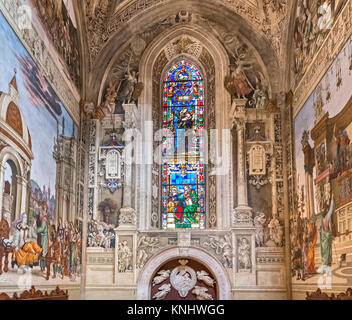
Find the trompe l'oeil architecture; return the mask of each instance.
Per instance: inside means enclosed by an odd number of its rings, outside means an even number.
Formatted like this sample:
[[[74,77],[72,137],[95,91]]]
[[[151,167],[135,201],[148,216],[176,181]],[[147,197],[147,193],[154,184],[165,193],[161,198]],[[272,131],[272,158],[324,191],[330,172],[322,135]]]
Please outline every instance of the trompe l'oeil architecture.
[[[31,287],[68,289],[70,299],[201,300],[280,299],[302,299],[319,288],[326,293],[340,293],[352,286],[352,97],[352,4],[351,0],[311,1],[261,0],[222,1],[218,0],[84,1],[0,0],[0,188],[0,292],[11,294]]]

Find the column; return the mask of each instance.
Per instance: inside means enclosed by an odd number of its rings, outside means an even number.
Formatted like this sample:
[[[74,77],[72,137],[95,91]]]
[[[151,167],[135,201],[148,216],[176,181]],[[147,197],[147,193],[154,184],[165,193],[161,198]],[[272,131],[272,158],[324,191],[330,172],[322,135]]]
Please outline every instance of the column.
[[[315,164],[314,155],[314,151],[309,144],[309,143],[306,142],[302,145],[303,149],[304,157],[305,179],[305,197],[306,217],[309,219],[313,214],[314,216],[314,204],[313,173],[313,169]]]
[[[3,210],[3,198],[4,180],[5,168],[1,163],[0,165],[0,221],[2,220]]]
[[[246,115],[245,104],[245,100],[235,100],[233,107],[232,105],[233,117],[233,121],[236,127],[237,135],[237,198],[238,202],[237,206],[234,210],[234,214],[233,221],[234,225],[253,227],[252,213],[252,209],[248,205],[247,175],[246,168],[246,158],[245,135]]]
[[[22,176],[18,175],[16,177],[16,205],[15,218],[18,219],[20,218],[22,211],[21,213],[22,205]]]
[[[135,217],[135,211],[132,207],[132,165],[133,167],[132,159],[127,159],[129,160],[124,159],[124,177],[123,200],[123,207],[120,211],[119,226],[123,221],[124,217],[131,217],[131,216]],[[132,129],[136,129],[137,125],[137,115],[138,111],[135,104],[122,104],[125,111],[125,120],[123,125],[125,130]],[[125,154],[130,155],[133,148],[132,143],[128,143],[125,149]],[[136,154],[137,150],[134,150],[134,154]]]
[[[21,177],[21,185],[22,189],[21,200],[21,213],[23,212],[27,212],[27,204],[26,202],[27,198],[27,192],[28,190],[27,185],[27,181],[25,177]]]

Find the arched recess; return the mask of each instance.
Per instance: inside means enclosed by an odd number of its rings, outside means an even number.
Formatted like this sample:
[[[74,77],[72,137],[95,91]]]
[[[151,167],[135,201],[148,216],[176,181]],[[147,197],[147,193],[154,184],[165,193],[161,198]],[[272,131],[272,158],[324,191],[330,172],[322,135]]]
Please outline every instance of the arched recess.
[[[170,261],[178,259],[192,259],[204,265],[215,275],[218,288],[218,296],[219,300],[231,300],[231,284],[227,272],[218,260],[208,253],[198,248],[190,247],[173,247],[161,251],[150,259],[146,264],[140,273],[137,283],[137,300],[151,300],[151,290],[152,280],[161,266]]]
[[[230,97],[224,87],[224,80],[228,70],[229,61],[225,50],[215,37],[210,36],[200,28],[194,25],[190,26],[185,25],[176,27],[163,33],[152,42],[143,55],[140,62],[140,76],[139,80],[145,84],[145,88],[139,100],[139,107],[141,114],[141,131],[145,136],[152,121],[159,119],[161,110],[161,92],[162,78],[168,66],[174,61],[183,57],[190,59],[202,69],[206,82],[208,117],[208,129],[220,129],[218,142],[221,146],[221,129],[229,129],[231,124],[227,116],[227,112],[230,107]],[[151,164],[153,152],[161,143],[150,141],[150,144],[143,144],[143,151],[144,159],[148,159],[147,164],[139,166],[139,183],[140,191],[137,197],[136,210],[142,214],[139,218],[141,228],[148,229],[153,228],[159,230],[160,226],[155,222],[160,221],[160,209],[157,213],[153,201],[160,204],[160,199],[156,199],[150,191],[159,179],[156,173],[159,167]],[[221,193],[221,189],[232,189],[230,176],[217,176],[208,177],[208,182],[212,185],[208,185],[208,207],[213,205],[212,213],[212,226],[218,228],[227,228],[230,224],[230,217],[231,199],[228,194]],[[199,53],[195,55],[182,53],[168,58],[165,52],[167,46],[181,37],[188,37],[202,46]],[[161,127],[161,123],[154,124],[154,132]],[[228,155],[227,162],[231,163],[230,155]],[[155,135],[148,131],[150,137]]]

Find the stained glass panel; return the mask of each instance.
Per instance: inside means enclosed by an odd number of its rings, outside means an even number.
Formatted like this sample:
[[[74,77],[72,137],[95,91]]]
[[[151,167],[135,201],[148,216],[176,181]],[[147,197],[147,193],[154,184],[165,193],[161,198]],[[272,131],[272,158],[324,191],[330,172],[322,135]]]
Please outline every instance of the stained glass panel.
[[[206,178],[203,158],[204,146],[204,83],[202,75],[197,67],[185,60],[181,60],[171,68],[164,79],[163,96],[163,125],[164,133],[163,148],[162,195],[162,223],[164,229],[205,229],[205,197],[206,193],[205,186]]]

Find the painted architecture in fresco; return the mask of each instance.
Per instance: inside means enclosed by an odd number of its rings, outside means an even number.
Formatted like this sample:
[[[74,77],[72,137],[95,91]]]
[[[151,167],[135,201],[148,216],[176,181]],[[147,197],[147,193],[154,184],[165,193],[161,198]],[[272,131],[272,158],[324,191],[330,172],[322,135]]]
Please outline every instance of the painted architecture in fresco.
[[[1,14],[0,19],[0,42],[7,44],[6,50],[2,50],[0,54],[0,170],[0,211],[1,231],[0,246],[5,249],[5,260],[0,262],[0,286],[15,286],[28,280],[35,286],[46,282],[55,284],[67,280],[77,281],[81,256],[81,236],[80,223],[77,216],[76,191],[76,165],[77,127],[53,90]]]
[[[348,271],[348,263],[351,253],[352,231],[352,146],[351,142],[352,132],[352,98],[351,93],[352,71],[352,38],[350,38],[303,107],[295,117],[296,172],[298,212],[292,217],[291,226],[292,260],[294,283],[298,285],[307,284],[329,288],[350,286],[352,282],[352,276]]]

